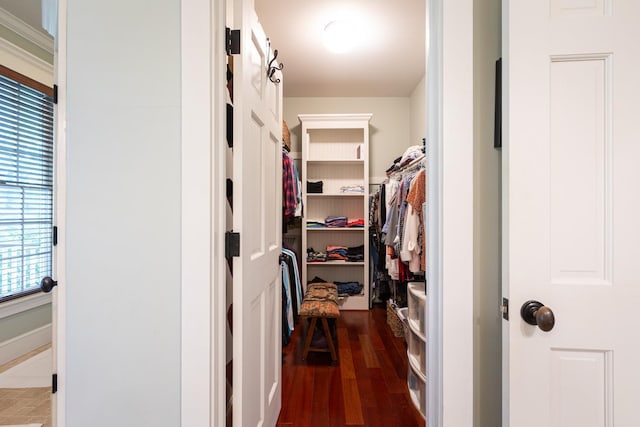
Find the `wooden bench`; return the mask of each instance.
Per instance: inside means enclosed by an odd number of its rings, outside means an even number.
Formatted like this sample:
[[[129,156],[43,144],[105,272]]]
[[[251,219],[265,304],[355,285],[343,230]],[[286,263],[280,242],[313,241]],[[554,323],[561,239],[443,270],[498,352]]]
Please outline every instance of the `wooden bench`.
[[[310,283],[307,287],[299,312],[301,317],[311,319],[307,332],[303,352],[302,359],[305,360],[309,351],[320,352],[330,352],[333,361],[337,361],[336,347],[334,343],[328,322],[329,318],[338,318],[340,314],[338,303],[338,299],[337,286],[332,283]],[[318,319],[320,319],[322,325],[322,329],[327,342],[328,348],[324,347],[311,347],[311,343]]]

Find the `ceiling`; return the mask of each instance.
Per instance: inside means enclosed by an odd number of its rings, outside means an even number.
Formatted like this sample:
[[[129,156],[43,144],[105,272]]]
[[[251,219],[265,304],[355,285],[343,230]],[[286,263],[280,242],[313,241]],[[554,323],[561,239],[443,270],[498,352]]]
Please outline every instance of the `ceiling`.
[[[380,0],[255,0],[255,6],[259,19],[271,41],[272,47],[279,50],[278,60],[284,65],[284,97],[405,97],[410,95],[425,74],[425,23],[426,19],[425,0],[404,0],[400,2]],[[351,52],[339,54],[329,52],[323,45],[322,36],[325,25],[334,20],[346,20],[359,28],[360,42]],[[43,31],[40,24],[41,0],[0,0],[0,6],[33,27]]]
[[[424,0],[405,0],[401,2],[384,0],[255,0],[255,6],[259,19],[271,41],[272,47],[279,50],[278,60],[284,64],[284,96],[289,97],[366,97],[409,96],[425,74],[425,26],[426,16]],[[323,45],[322,36],[324,28],[330,21],[346,19],[360,26],[363,42],[349,53],[337,54],[329,52]]]
[[[35,29],[43,32],[41,21],[41,4],[42,0],[0,0],[0,7],[17,17]]]

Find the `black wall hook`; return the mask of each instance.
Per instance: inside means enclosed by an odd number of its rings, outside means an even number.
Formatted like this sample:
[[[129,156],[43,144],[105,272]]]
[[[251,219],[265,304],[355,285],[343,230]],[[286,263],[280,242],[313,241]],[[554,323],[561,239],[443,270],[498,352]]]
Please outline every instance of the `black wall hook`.
[[[273,57],[269,62],[268,66],[267,67],[267,76],[271,82],[278,84],[282,81],[274,75],[276,71],[281,71],[285,65],[281,62],[278,66],[272,65],[276,59],[278,55],[278,51],[276,48],[273,52],[274,56]]]

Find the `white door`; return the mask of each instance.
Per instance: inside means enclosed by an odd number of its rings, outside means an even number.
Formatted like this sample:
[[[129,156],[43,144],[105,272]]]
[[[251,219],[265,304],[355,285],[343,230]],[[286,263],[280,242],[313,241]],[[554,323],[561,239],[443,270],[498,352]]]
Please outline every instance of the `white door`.
[[[240,256],[233,260],[233,426],[275,426],[281,405],[281,369],[282,359],[281,336],[281,279],[279,257],[281,253],[282,165],[282,85],[271,82],[267,77],[267,63],[273,53],[269,50],[268,41],[257,18],[251,0],[236,0],[234,11],[235,28],[241,30],[241,54],[234,57],[234,118],[233,181],[234,185],[233,230],[240,233]]]
[[[506,353],[505,426],[518,427],[536,426],[565,427],[639,426],[640,358],[638,305],[640,294],[640,130],[638,114],[640,58],[640,2],[636,0],[510,0],[505,2],[504,65],[505,161],[505,201],[504,280],[510,303],[510,321],[504,323],[508,337]],[[538,300],[553,311],[556,324],[548,333],[521,320],[520,307],[528,300]]]

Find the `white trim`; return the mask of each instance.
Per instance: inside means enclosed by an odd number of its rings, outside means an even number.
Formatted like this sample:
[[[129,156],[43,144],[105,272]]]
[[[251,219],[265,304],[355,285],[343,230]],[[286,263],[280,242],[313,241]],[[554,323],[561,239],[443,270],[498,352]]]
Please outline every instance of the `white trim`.
[[[32,351],[42,346],[50,343],[52,338],[52,324],[48,324],[20,335],[4,342],[0,343],[0,365],[7,363]]]
[[[0,51],[2,58],[2,65],[48,86],[53,86],[53,76],[54,70],[53,65],[33,55],[27,51],[11,43],[4,39],[0,38]]]
[[[213,138],[212,167],[210,178],[212,183],[213,195],[213,236],[212,240],[213,260],[211,274],[214,285],[211,294],[212,322],[211,339],[213,356],[211,360],[212,403],[211,408],[211,427],[226,425],[228,407],[226,398],[227,388],[226,372],[227,338],[227,297],[226,293],[227,267],[224,248],[227,219],[226,180],[227,149],[226,134],[226,102],[227,96],[226,65],[227,59],[225,50],[227,9],[225,1],[215,1],[213,13],[212,23],[213,47],[213,91],[213,109],[214,125],[212,133]]]
[[[473,301],[474,291],[473,214],[474,129],[473,100],[474,93],[473,80],[473,0],[447,0],[442,2],[442,89],[441,178],[441,236],[442,336],[443,426],[473,426]]]
[[[370,121],[373,113],[359,113],[357,114],[333,114],[329,115],[325,114],[299,114],[298,117],[301,121],[328,121],[332,122],[337,120],[342,121]]]
[[[443,371],[443,326],[442,243],[442,112],[443,105],[442,84],[442,39],[443,35],[442,20],[443,0],[433,0],[427,3],[427,26],[429,30],[426,46],[427,50],[426,79],[427,142],[427,211],[426,233],[428,238],[426,251],[427,267],[427,303],[424,307],[427,311],[427,370],[429,377],[427,384],[427,427],[442,427],[444,422]]]
[[[501,101],[502,117],[501,121],[503,138],[502,142],[501,187],[502,198],[501,203],[501,261],[502,297],[510,299],[509,287],[510,221],[509,207],[510,195],[510,170],[509,161],[510,151],[509,136],[510,132],[509,123],[510,76],[509,69],[510,58],[509,51],[510,29],[509,21],[511,1],[503,1],[501,12],[501,39],[502,47],[501,51],[502,63],[502,97]],[[509,321],[503,319],[502,326],[502,369],[501,374],[502,396],[502,427],[510,427],[510,361],[509,356],[510,344]],[[512,312],[511,316],[519,314]]]
[[[218,3],[208,0],[181,0],[181,105],[182,111],[181,140],[181,192],[182,196],[181,233],[181,388],[181,426],[208,427],[223,424],[225,411],[224,395],[219,399],[220,383],[224,391],[224,370],[222,378],[215,362],[222,355],[223,363],[225,351],[214,351],[212,344],[219,333],[219,325],[213,318],[212,308],[221,299],[218,294],[225,286],[215,286],[217,267],[214,237],[215,198],[219,192],[216,181],[212,179],[215,159],[213,133],[218,127],[211,122],[216,112],[214,104],[216,90],[212,86],[215,64],[213,47],[217,39],[214,34],[216,14],[213,10]]]
[[[51,294],[41,292],[39,293],[26,296],[7,301],[0,304],[0,319],[2,319],[43,305],[51,303],[52,302]]]
[[[52,37],[48,36],[0,7],[0,25],[4,26],[23,38],[49,53],[53,55],[54,49],[54,42]]]
[[[54,58],[54,80],[58,87],[58,102],[54,110],[55,149],[54,176],[54,222],[58,228],[58,244],[54,249],[54,256],[55,276],[60,285],[53,289],[52,321],[53,325],[52,347],[53,351],[53,368],[57,375],[58,390],[52,397],[52,411],[51,415],[52,427],[66,427],[66,316],[66,249],[66,197],[67,147],[66,132],[67,96],[67,0],[58,0],[58,28]]]

